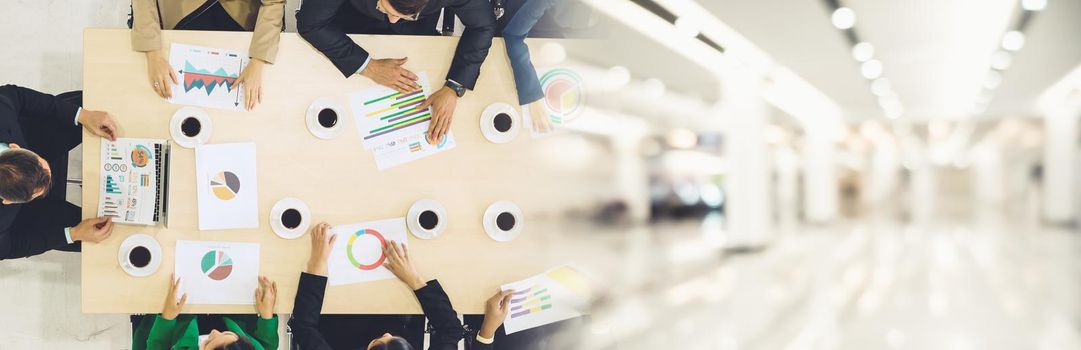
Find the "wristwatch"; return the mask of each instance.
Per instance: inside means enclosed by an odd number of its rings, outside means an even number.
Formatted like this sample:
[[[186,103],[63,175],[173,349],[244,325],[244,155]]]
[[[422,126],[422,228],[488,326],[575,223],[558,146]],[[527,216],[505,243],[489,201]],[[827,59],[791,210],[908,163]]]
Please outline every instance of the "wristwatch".
[[[451,80],[447,80],[448,81],[444,85],[455,91],[456,95],[459,97],[463,97],[466,91],[465,87]]]

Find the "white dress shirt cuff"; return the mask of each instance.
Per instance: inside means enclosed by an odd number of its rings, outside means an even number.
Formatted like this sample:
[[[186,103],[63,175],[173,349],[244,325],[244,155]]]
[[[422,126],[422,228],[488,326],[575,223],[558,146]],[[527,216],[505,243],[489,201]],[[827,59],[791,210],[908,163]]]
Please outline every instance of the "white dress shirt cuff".
[[[371,60],[371,56],[369,54],[369,56],[356,72],[353,74],[357,75],[361,74]]]
[[[75,125],[79,125],[79,116],[81,115],[82,109],[83,108],[79,107],[76,114],[75,115],[74,123]]]
[[[67,243],[70,244],[74,242],[71,236],[71,229],[69,226],[68,228],[64,228],[64,232]]]
[[[484,344],[492,344],[494,341],[494,339],[485,338],[478,334],[476,338],[476,341],[481,343]]]

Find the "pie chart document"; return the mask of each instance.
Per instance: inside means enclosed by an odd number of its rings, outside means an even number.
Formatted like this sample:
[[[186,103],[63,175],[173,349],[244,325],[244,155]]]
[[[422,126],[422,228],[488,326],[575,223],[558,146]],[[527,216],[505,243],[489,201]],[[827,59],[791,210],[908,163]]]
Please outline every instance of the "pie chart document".
[[[175,251],[175,266],[176,276],[182,280],[177,295],[187,294],[189,304],[230,304],[249,305],[254,304],[254,292],[258,283],[260,245],[252,243],[177,240]]]
[[[256,147],[254,143],[232,143],[203,145],[196,148],[196,174],[199,230],[254,228],[259,227],[256,168]]]
[[[405,218],[393,218],[381,220],[341,225],[332,227],[332,233],[339,235],[328,259],[328,283],[333,286],[338,285],[361,283],[396,278],[383,264],[387,261],[381,247],[393,240],[408,246]]]

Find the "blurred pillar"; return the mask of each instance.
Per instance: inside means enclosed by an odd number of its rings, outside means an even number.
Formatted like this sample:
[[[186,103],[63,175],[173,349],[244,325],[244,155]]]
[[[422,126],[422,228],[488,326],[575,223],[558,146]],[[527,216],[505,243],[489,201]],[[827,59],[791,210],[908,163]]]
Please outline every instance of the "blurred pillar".
[[[615,153],[616,181],[616,188],[624,197],[631,220],[640,223],[648,221],[650,206],[648,170],[639,150],[643,135],[637,134],[618,134],[611,139],[611,144]]]
[[[722,77],[723,99],[719,105],[725,125],[724,154],[729,166],[724,186],[726,197],[725,212],[728,224],[730,246],[753,246],[765,244],[771,234],[769,182],[771,178],[769,168],[770,163],[765,134],[768,117],[767,105],[761,95],[762,80],[748,72],[736,70],[732,74]]]
[[[807,222],[816,223],[826,223],[835,219],[838,211],[838,185],[835,171],[834,144],[831,132],[820,127],[808,126],[805,133],[803,166],[804,178],[804,211]]]
[[[1076,103],[1073,107],[1063,108],[1047,114],[1044,121],[1045,125],[1044,132],[1045,136],[1043,166],[1043,217],[1046,222],[1054,224],[1070,224],[1074,221],[1078,176],[1076,166],[1078,151],[1078,120],[1081,109]]]

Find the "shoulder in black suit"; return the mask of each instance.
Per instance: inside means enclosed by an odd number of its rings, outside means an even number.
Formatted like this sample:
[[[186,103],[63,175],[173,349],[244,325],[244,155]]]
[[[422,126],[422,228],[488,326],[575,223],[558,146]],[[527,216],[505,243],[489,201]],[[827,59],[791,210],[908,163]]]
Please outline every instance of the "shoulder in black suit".
[[[495,30],[495,19],[491,3],[487,0],[431,0],[421,12],[417,22],[401,20],[393,24],[389,23],[387,16],[376,9],[376,0],[322,0],[305,2],[296,14],[298,33],[314,47],[324,54],[346,77],[355,74],[370,56],[369,52],[348,38],[345,34],[389,34],[434,35],[440,13],[444,7],[451,8],[466,27],[459,41],[447,78],[455,81],[469,89],[473,89],[479,75],[481,66],[487,56]]]
[[[79,106],[62,98],[13,85],[0,86],[0,143],[15,143],[37,153],[47,160],[54,171],[54,175],[61,169],[66,169],[66,152],[81,142],[81,131],[79,126],[74,123]],[[64,224],[59,220],[44,220],[48,218],[19,218],[22,204],[0,205],[0,259],[8,259],[32,256],[67,244],[64,232]],[[15,225],[16,221],[35,222],[52,222],[52,225]],[[30,214],[22,213],[21,215],[49,216],[47,212],[34,212]],[[62,185],[65,180],[54,177],[54,188],[58,182]]]
[[[289,325],[299,346],[305,350],[325,350],[332,349],[318,329],[322,305],[327,281],[326,277],[306,273],[302,273],[300,279],[295,299],[293,313]],[[452,350],[457,349],[457,344],[465,335],[464,329],[448,297],[437,280],[428,281],[426,286],[414,292],[429,323],[431,336],[428,350]],[[357,344],[367,344],[371,339],[357,339]]]

